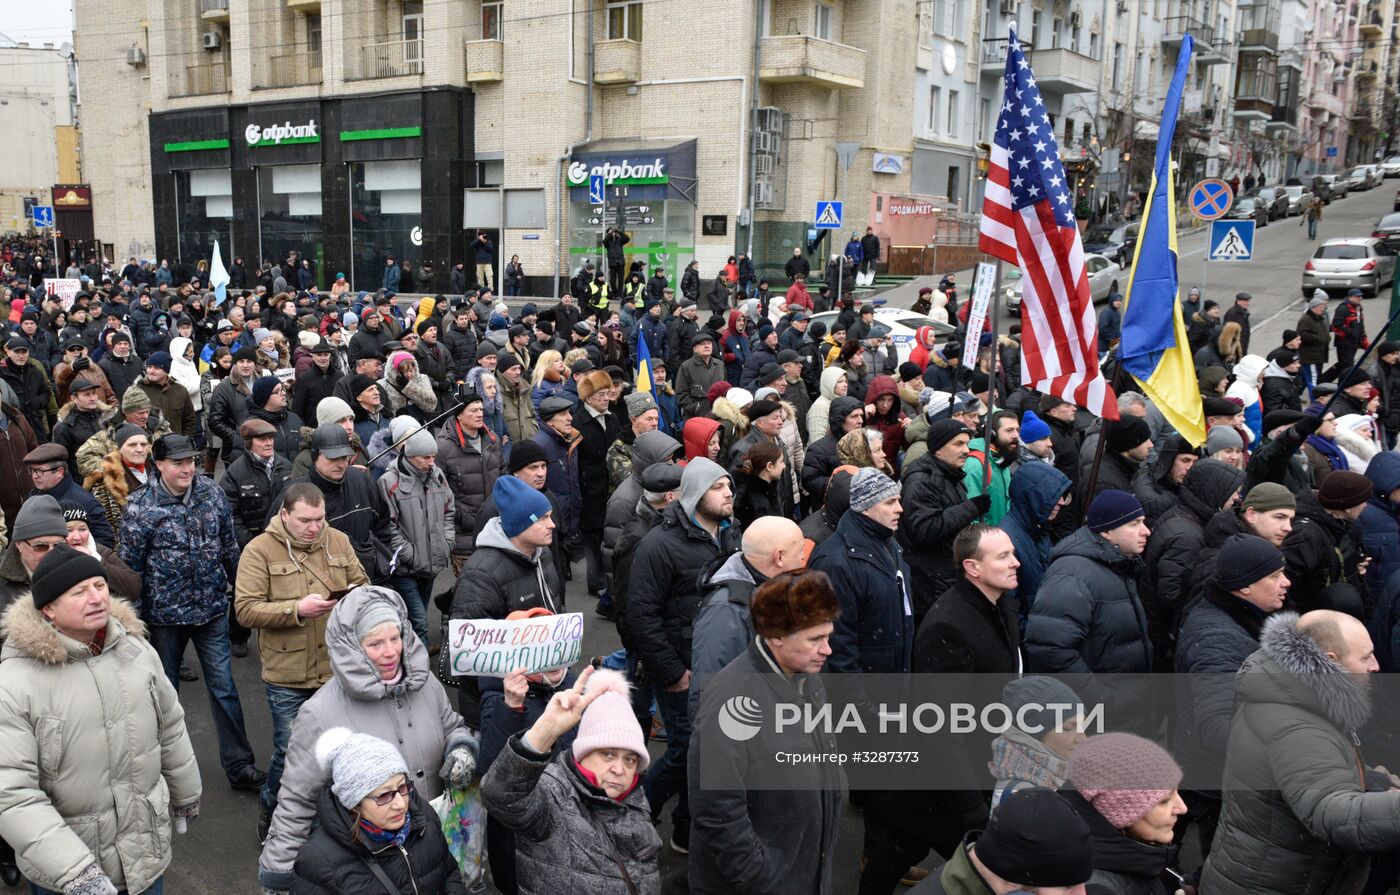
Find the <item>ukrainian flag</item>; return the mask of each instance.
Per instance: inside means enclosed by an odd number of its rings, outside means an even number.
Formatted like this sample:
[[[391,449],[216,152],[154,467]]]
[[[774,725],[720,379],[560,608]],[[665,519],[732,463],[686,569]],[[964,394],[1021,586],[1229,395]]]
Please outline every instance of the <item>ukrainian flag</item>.
[[[1170,161],[1172,140],[1193,49],[1192,37],[1184,36],[1175,72],[1168,91],[1159,132],[1153,178],[1134,254],[1132,275],[1125,300],[1119,349],[1120,363],[1173,426],[1190,444],[1198,446],[1206,439],[1202,402],[1179,299],[1174,178]]]
[[[636,391],[641,392],[653,393],[654,400],[655,387],[651,369],[651,357],[645,334],[638,330],[637,337],[637,349],[635,387]],[[658,401],[657,408],[662,428],[668,428],[670,424],[665,417]],[[640,328],[640,323],[636,325]]]

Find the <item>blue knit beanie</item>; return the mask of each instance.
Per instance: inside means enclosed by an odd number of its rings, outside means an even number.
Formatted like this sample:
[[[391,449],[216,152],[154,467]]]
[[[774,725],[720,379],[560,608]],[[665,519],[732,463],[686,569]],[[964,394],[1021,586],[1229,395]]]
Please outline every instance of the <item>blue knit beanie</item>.
[[[1131,494],[1117,489],[1108,489],[1097,495],[1090,504],[1086,517],[1086,524],[1092,532],[1099,533],[1107,531],[1128,523],[1137,518],[1145,516],[1145,512],[1140,502]]]
[[[1051,436],[1050,427],[1032,410],[1027,410],[1021,419],[1020,436],[1020,443],[1027,444],[1038,441]]]
[[[500,521],[505,534],[509,538],[515,537],[551,512],[552,506],[547,498],[539,491],[514,476],[507,475],[497,479],[493,487],[493,497],[500,512]]]

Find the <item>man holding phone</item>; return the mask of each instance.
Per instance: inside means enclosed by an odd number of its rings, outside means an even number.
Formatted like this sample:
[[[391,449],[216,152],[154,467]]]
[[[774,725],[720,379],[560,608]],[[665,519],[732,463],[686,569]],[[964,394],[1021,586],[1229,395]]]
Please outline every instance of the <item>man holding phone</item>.
[[[268,704],[273,723],[274,751],[260,796],[258,838],[264,840],[275,808],[291,726],[301,706],[333,675],[325,643],[326,616],[347,590],[370,582],[347,535],[327,525],[325,496],[314,484],[300,481],[286,488],[280,509],[263,532],[249,541],[240,559],[235,588],[235,609],[239,622],[250,629],[259,629],[259,645]]]

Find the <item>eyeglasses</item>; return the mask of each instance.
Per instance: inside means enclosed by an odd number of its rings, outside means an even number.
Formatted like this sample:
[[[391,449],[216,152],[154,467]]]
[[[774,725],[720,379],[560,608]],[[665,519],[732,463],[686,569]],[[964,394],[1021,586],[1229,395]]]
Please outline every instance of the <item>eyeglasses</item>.
[[[46,553],[66,541],[56,541],[54,542],[20,542],[26,544],[31,551],[41,554]]]
[[[396,796],[404,796],[406,799],[412,791],[412,784],[408,782],[404,782],[394,789],[380,794],[369,796],[376,805],[381,807],[389,805]]]
[[[32,476],[44,473],[50,473],[59,471],[66,468],[61,464],[46,466],[38,466],[32,465],[28,468]]]

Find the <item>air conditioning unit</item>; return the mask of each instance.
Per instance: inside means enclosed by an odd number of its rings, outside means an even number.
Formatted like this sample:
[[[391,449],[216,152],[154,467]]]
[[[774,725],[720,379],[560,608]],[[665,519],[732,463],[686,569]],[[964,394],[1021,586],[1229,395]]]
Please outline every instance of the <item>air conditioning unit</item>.
[[[1082,24],[1082,11],[1078,8],[1076,8],[1070,13],[1069,20],[1072,27],[1080,27]]]
[[[771,135],[765,131],[759,131],[755,133],[755,151],[765,153],[771,151]]]
[[[760,181],[755,183],[755,204],[764,206],[772,204],[773,200],[773,184],[766,182]]]
[[[1015,15],[1017,6],[1016,0],[1001,0],[1000,5],[1000,11],[1002,15]]]
[[[220,48],[222,44],[222,33],[216,30],[211,30],[202,34],[201,41],[203,48],[207,50],[216,50]]]
[[[137,66],[144,65],[146,61],[146,52],[140,47],[134,46],[128,49],[126,56],[126,61],[129,66]]]
[[[1129,8],[1128,0],[1118,0],[1116,7],[1118,13],[1123,14],[1127,13]]]
[[[783,128],[783,111],[776,107],[762,107],[757,110],[757,126],[759,130],[778,134]]]
[[[775,158],[770,155],[759,155],[754,158],[755,173],[759,175],[768,175],[773,173],[774,164]]]

